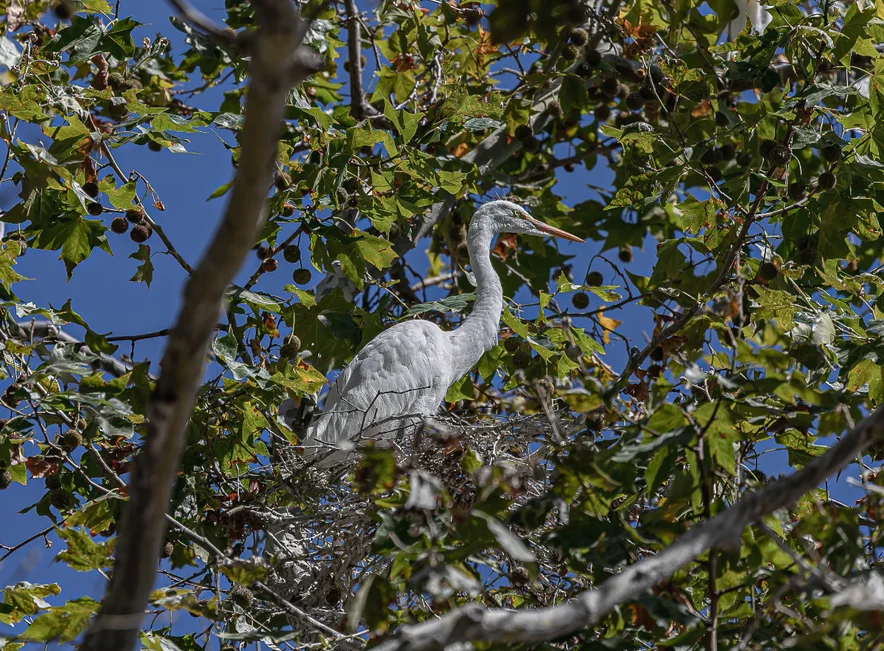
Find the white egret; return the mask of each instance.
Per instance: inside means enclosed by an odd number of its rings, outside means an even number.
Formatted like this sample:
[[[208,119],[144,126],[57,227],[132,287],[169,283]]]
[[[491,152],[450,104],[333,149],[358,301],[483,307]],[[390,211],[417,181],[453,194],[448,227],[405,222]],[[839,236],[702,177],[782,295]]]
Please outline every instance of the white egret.
[[[476,282],[475,299],[471,313],[457,329],[446,332],[430,321],[414,320],[400,323],[380,334],[362,349],[336,379],[326,397],[323,411],[316,416],[303,437],[304,457],[322,468],[347,460],[360,440],[392,438],[412,429],[426,417],[435,414],[449,387],[471,370],[483,354],[497,344],[503,301],[501,282],[491,263],[490,250],[494,236],[500,233],[517,233],[539,236],[552,236],[583,243],[581,238],[536,220],[523,208],[509,201],[499,200],[483,204],[474,215],[469,227],[467,242],[471,266]]]
[[[728,35],[730,40],[734,40],[741,31],[746,27],[747,23],[751,25],[754,32],[759,34],[763,32],[772,20],[768,7],[762,6],[760,0],[735,0],[736,10],[737,13],[728,25],[727,29]]]

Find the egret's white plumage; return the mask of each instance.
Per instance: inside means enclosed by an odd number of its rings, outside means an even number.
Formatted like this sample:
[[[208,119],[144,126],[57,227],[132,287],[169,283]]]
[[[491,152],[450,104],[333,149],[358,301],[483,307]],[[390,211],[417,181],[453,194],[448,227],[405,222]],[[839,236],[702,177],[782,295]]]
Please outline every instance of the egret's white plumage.
[[[503,302],[501,283],[490,262],[490,248],[495,234],[506,232],[553,236],[582,241],[574,236],[536,220],[517,204],[502,200],[485,203],[475,214],[470,224],[467,241],[472,271],[476,280],[476,298],[471,313],[460,327],[452,331],[444,331],[432,322],[417,320],[401,323],[380,334],[361,350],[337,378],[326,397],[322,412],[316,417],[303,438],[304,456],[309,461],[319,460],[316,465],[326,466],[346,460],[360,440],[390,438],[406,435],[425,417],[435,413],[450,386],[466,374],[478,361],[482,354],[496,345]]]
[[[747,23],[751,24],[753,31],[757,33],[762,33],[771,22],[772,18],[766,6],[762,6],[759,0],[735,0],[736,8],[738,12],[728,25],[728,30],[729,38],[733,40],[746,27]]]

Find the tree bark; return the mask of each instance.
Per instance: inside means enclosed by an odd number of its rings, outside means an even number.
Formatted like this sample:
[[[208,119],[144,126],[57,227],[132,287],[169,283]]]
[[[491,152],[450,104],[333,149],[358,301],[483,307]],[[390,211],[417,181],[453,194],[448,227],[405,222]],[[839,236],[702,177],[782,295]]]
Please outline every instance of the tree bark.
[[[208,344],[223,311],[224,292],[244,260],[266,218],[267,194],[272,181],[286,98],[290,88],[316,70],[316,57],[300,46],[308,27],[289,0],[253,0],[260,30],[250,45],[251,65],[240,161],[231,197],[211,245],[185,286],[183,303],[161,363],[162,371],[151,399],[145,446],[133,469],[130,498],[119,537],[112,582],[81,648],[88,651],[128,651],[134,648],[153,584],[166,526],[166,513],[180,458],[184,434],[202,377]]]

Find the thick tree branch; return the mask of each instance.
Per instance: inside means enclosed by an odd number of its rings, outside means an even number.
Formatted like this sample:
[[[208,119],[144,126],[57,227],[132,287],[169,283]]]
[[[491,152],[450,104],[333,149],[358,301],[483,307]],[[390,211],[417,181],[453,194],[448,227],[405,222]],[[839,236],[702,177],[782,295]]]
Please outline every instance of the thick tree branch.
[[[600,621],[616,606],[633,600],[711,549],[732,547],[739,542],[744,527],[779,509],[789,507],[828,477],[846,466],[872,444],[884,440],[884,407],[880,407],[828,451],[791,476],[772,483],[762,490],[748,495],[719,515],[696,526],[658,554],[630,566],[621,573],[560,606],[519,611],[484,608],[478,605],[471,605],[457,610],[443,617],[404,627],[388,640],[375,647],[376,651],[419,651],[425,649],[443,649],[455,643],[483,641],[517,642],[521,643],[549,641],[592,626]]]
[[[355,119],[360,120],[369,115],[376,115],[379,113],[365,100],[362,77],[363,70],[362,59],[362,49],[361,26],[359,20],[359,14],[355,0],[345,0],[344,4],[347,16],[347,24],[348,36],[347,40],[351,102],[351,113]]]
[[[166,511],[180,459],[184,433],[202,376],[208,342],[223,311],[224,293],[249,251],[266,216],[267,188],[271,185],[286,97],[291,86],[315,70],[315,62],[300,46],[307,28],[289,0],[252,0],[260,28],[251,49],[251,81],[248,91],[240,163],[229,203],[211,245],[185,287],[183,304],[161,363],[162,371],[151,399],[145,448],[133,468],[130,500],[118,542],[113,581],[81,648],[90,651],[128,651],[134,647],[154,580],[157,561],[166,526]]]

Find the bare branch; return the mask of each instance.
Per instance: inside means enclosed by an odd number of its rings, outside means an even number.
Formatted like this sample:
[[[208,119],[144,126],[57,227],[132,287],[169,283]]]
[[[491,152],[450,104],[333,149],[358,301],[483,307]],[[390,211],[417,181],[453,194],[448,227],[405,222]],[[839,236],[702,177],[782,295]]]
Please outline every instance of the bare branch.
[[[871,445],[884,439],[884,407],[880,407],[828,451],[791,476],[772,483],[762,490],[746,496],[729,509],[693,528],[657,555],[638,562],[591,590],[560,606],[520,611],[484,608],[476,604],[466,606],[445,616],[402,628],[390,639],[374,648],[378,651],[419,651],[423,649],[442,649],[456,643],[483,641],[518,642],[522,643],[548,641],[593,626],[620,604],[633,600],[709,550],[737,545],[744,527],[779,509],[789,507],[832,474],[842,469]]]
[[[345,7],[347,15],[349,76],[351,99],[351,112],[356,120],[361,120],[367,115],[377,115],[377,111],[365,100],[362,79],[363,66],[362,61],[362,50],[361,27],[359,20],[359,14],[355,0],[345,0]]]
[[[169,0],[170,4],[176,9],[182,18],[193,27],[199,30],[214,39],[229,45],[235,44],[236,40],[235,32],[227,29],[222,25],[215,22],[198,10],[185,0]]]
[[[247,255],[266,217],[267,188],[271,185],[286,97],[291,86],[307,77],[316,67],[315,57],[300,47],[307,29],[290,0],[253,0],[260,30],[251,48],[251,81],[248,91],[240,164],[228,206],[212,243],[185,287],[183,304],[161,363],[162,371],[151,399],[145,447],[132,472],[130,502],[120,534],[113,579],[99,613],[90,628],[81,648],[90,651],[128,651],[134,647],[155,577],[155,569],[166,526],[166,510],[179,464],[184,432],[202,376],[208,342],[222,312],[225,291]]]
[[[77,346],[79,350],[84,348],[90,354],[96,355],[95,360],[90,364],[93,368],[104,371],[118,377],[126,374],[134,368],[132,364],[101,353],[93,353],[86,344],[53,323],[46,321],[31,321],[16,324],[20,329],[18,339],[28,341],[33,338],[52,340],[61,343]]]

